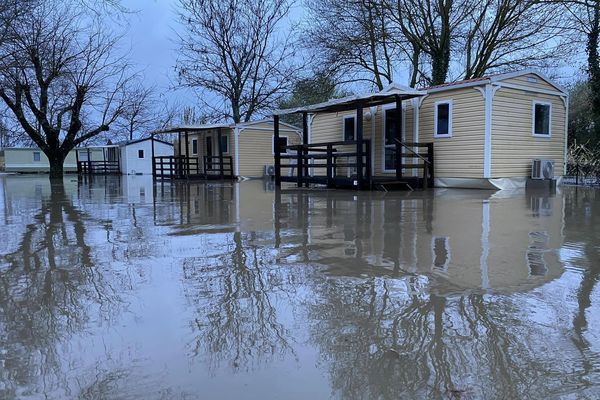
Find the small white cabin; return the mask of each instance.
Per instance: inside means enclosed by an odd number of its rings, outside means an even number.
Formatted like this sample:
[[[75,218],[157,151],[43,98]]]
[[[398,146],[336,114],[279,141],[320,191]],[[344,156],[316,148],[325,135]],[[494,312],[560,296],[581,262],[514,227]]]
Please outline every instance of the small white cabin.
[[[152,174],[152,141],[154,141],[154,156],[173,156],[173,145],[167,142],[148,137],[148,138],[119,143],[120,153],[120,169],[122,174],[135,175],[139,175]]]

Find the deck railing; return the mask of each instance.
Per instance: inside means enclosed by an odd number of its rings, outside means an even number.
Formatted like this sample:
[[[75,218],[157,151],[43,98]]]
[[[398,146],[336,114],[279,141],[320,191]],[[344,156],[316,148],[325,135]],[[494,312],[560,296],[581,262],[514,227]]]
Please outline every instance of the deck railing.
[[[434,151],[432,142],[424,143],[418,143],[404,142],[394,139],[394,143],[398,145],[393,149],[397,158],[400,151],[399,163],[395,164],[400,176],[404,176],[405,171],[410,169],[417,170],[417,177],[420,178],[419,182],[422,188],[434,186]]]
[[[433,143],[410,143],[398,141],[393,149],[395,157],[394,164],[397,175],[379,174],[375,177],[372,170],[371,145],[371,139],[366,139],[361,141],[347,141],[325,142],[302,145],[293,145],[282,147],[279,175],[281,182],[287,182],[296,183],[298,187],[307,186],[311,184],[322,184],[331,187],[353,187],[361,189],[368,189],[376,187],[380,184],[407,184],[411,187],[433,187],[434,181],[434,158]],[[408,171],[417,171],[416,175]]]
[[[77,161],[77,170],[79,174],[85,174],[89,175],[94,174],[120,174],[120,166],[119,161]]]
[[[210,156],[198,157],[176,156],[155,156],[153,159],[153,176],[160,179],[231,179],[234,177],[233,172],[233,160],[231,156],[223,156],[223,161],[221,164],[219,156]]]
[[[280,155],[281,162],[281,182],[296,182],[298,187],[307,186],[311,183],[324,184],[330,187],[339,186],[354,186],[360,188],[365,188],[371,185],[371,140],[352,141],[340,141],[286,146],[282,148],[285,152]],[[288,170],[287,177],[284,171]]]
[[[199,176],[202,174],[200,163],[198,158],[183,156],[155,156],[153,159],[153,175],[158,178],[185,178]]]
[[[221,156],[204,156],[204,170],[206,174],[215,175],[219,175],[224,178],[233,178],[233,158],[230,156],[223,156],[221,161]]]

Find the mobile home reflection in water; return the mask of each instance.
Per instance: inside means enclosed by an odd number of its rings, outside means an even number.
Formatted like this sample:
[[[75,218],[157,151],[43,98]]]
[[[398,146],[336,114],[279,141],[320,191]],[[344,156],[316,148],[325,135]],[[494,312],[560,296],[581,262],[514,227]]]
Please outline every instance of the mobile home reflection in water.
[[[182,225],[183,231],[211,230],[273,233],[272,246],[280,249],[280,257],[289,262],[311,263],[325,268],[329,274],[356,276],[422,274],[456,288],[502,289],[517,286],[534,286],[560,276],[562,271],[558,251],[563,241],[563,197],[535,191],[498,192],[451,189],[398,194],[362,192],[292,190],[271,192],[269,182],[251,181],[238,184],[209,184],[204,183],[157,185],[155,206],[162,210],[155,213],[159,224]],[[173,209],[171,213],[163,211],[167,206]]]

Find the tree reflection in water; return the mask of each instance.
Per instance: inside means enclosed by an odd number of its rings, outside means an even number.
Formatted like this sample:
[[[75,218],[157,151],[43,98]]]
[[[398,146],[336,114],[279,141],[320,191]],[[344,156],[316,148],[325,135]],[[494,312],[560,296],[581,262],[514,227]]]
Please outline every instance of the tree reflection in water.
[[[41,378],[44,383],[44,393],[60,388],[68,391],[67,374],[61,362],[60,352],[69,350],[69,338],[81,332],[92,319],[106,319],[112,316],[120,305],[118,281],[112,272],[99,269],[95,266],[91,248],[86,242],[88,218],[74,206],[62,180],[51,182],[49,197],[41,199],[39,210],[32,216],[14,251],[0,257],[0,331],[0,337],[3,344],[3,368],[0,374],[0,398],[10,398],[16,395],[16,389],[36,386]]]
[[[253,244],[258,238],[256,233],[233,232],[227,234],[228,245],[224,252],[215,256],[189,259],[184,262],[184,289],[190,302],[197,311],[193,324],[195,339],[190,345],[192,356],[207,356],[209,367],[213,372],[226,364],[234,370],[250,370],[272,361],[277,357],[293,355],[293,338],[280,320],[293,310],[281,309],[281,303],[294,297],[297,285],[301,283],[298,275],[274,266],[273,254],[269,249]]]

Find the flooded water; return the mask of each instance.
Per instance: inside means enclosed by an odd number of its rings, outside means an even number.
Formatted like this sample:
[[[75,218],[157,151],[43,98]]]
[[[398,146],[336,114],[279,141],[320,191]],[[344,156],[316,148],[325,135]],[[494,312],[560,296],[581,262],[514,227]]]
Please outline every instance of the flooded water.
[[[154,186],[150,177],[104,177],[82,182],[68,176],[62,184],[51,185],[46,176],[0,176],[0,399],[478,399],[595,399],[600,397],[600,196],[599,190],[567,187],[552,195],[536,192],[494,192],[470,190],[442,190],[408,193],[366,193],[335,191],[276,191],[264,182],[167,184]]]

